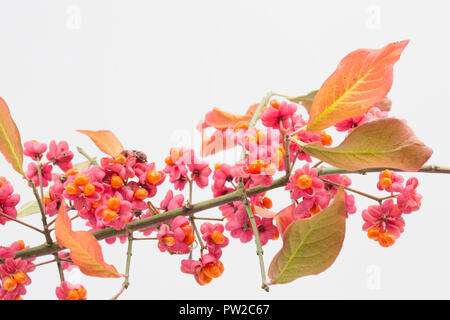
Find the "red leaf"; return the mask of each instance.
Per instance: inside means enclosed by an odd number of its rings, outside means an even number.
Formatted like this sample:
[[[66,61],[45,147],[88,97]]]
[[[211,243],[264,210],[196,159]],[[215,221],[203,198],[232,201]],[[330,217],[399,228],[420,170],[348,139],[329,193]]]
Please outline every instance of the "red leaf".
[[[344,57],[333,74],[326,80],[315,97],[310,112],[310,116],[307,129],[310,131],[319,131],[327,128],[342,120],[362,115],[371,107],[380,102],[387,94],[391,88],[393,81],[393,66],[398,60],[402,52],[409,42],[409,40],[392,43],[380,49],[360,49],[353,52]]]
[[[68,248],[70,251],[71,260],[79,267],[80,271],[89,276],[109,278],[118,278],[122,276],[117,271],[114,266],[106,264],[104,260],[101,247],[97,240],[91,233],[84,231],[72,231],[71,221],[67,213],[65,202],[63,200],[57,217],[55,227],[55,233],[58,244],[62,247]]]
[[[122,145],[115,135],[111,131],[105,130],[94,131],[86,130],[77,130],[77,131],[90,137],[100,150],[109,155],[113,157],[121,153],[124,149]]]

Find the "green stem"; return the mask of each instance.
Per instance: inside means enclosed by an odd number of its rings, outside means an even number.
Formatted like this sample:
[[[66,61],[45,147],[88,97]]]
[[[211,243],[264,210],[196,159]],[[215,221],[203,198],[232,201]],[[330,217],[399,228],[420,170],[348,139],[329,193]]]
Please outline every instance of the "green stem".
[[[262,287],[265,291],[269,292],[269,288],[267,284],[265,283],[267,282],[263,256],[263,251],[259,235],[259,231],[257,226],[256,223],[254,215],[249,204],[248,203],[247,196],[244,192],[243,198],[243,202],[252,227],[253,233],[255,237],[255,242],[257,250],[257,253],[259,260],[261,275],[262,283]]]
[[[270,99],[274,94],[273,92],[269,92],[260,102],[250,122],[249,123],[249,129],[254,127],[256,124],[256,123],[260,116],[263,109],[266,105]]]
[[[382,167],[363,169],[355,171],[350,171],[343,169],[331,167],[327,168],[318,168],[317,170],[319,176],[327,175],[348,174],[363,174],[375,172],[380,172],[386,169],[393,171],[400,172],[410,172],[407,171],[391,168]],[[439,166],[435,165],[425,165],[416,172],[431,173],[437,173],[450,174],[450,167]]]
[[[0,211],[0,216],[2,216],[10,220],[25,226],[39,232],[44,234],[44,231],[37,228],[24,222],[23,222],[8,215],[7,215]]]
[[[128,238],[128,243],[127,254],[125,275],[125,279],[120,290],[111,300],[117,300],[122,293],[128,288],[130,284],[129,279],[131,262],[133,241],[135,240],[133,237],[133,233],[129,231]]]
[[[194,220],[198,220],[213,221],[224,221],[224,218],[217,218],[201,217],[193,217]]]
[[[44,230],[44,234],[46,239],[47,244],[49,247],[53,245],[53,241],[50,234],[46,217],[45,208],[45,204],[43,186],[42,169],[40,161],[37,166],[38,177],[39,181],[40,189],[40,198],[36,190],[34,191],[36,198],[40,205],[39,205],[41,213]],[[60,258],[56,251],[53,255],[55,259],[61,283],[65,281],[64,274]]]
[[[366,193],[352,188],[343,186],[344,189],[349,191],[355,193],[373,200],[379,202],[381,205],[381,203],[385,198],[380,198]],[[326,179],[322,179],[321,177],[321,180],[328,184],[334,185],[335,186],[340,187],[341,185],[332,181]],[[390,198],[392,197],[387,197]]]
[[[194,217],[192,214],[190,217],[190,221],[192,225],[194,231],[200,245],[202,252],[205,248],[205,246],[202,240],[201,234],[199,232],[197,226],[195,222]]]
[[[173,219],[178,216],[188,216],[194,213],[217,207],[224,204],[236,201],[241,201],[243,193],[243,189],[238,189],[232,193],[219,197],[194,204],[190,209],[183,207],[170,211],[142,219],[133,221],[127,224],[128,230],[139,230],[153,226]],[[56,243],[50,246],[46,245],[42,245],[27,249],[22,250],[16,253],[16,258],[20,258],[27,259],[47,255],[62,250]],[[285,186],[290,181],[284,176],[275,180],[272,185],[267,187],[263,186],[256,186],[246,190],[247,196],[255,195],[261,193]],[[332,167],[328,168],[318,168],[318,175],[323,176],[341,174],[348,174],[353,173],[364,174],[368,172],[381,172],[387,168],[366,169],[354,172]],[[117,230],[113,228],[107,228],[91,233],[99,240],[100,240],[128,233],[126,229]],[[418,172],[431,173],[441,173],[450,174],[450,168],[432,165],[427,165],[418,170]]]
[[[87,159],[92,165],[99,166],[98,162],[86,153],[81,147],[77,147],[77,151]]]

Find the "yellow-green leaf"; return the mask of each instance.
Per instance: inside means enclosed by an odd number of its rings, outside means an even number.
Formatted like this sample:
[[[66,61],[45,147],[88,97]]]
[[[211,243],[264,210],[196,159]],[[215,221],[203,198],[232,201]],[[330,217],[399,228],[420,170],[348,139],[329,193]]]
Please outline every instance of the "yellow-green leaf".
[[[311,218],[298,220],[290,224],[286,230],[283,237],[283,247],[274,258],[269,268],[269,275],[272,284],[279,284],[288,283],[305,276],[318,274],[329,268],[335,261],[341,249],[345,234],[345,199],[343,190],[341,188],[336,195],[334,200],[330,206],[321,212]]]
[[[17,218],[22,218],[40,212],[40,208],[38,203],[37,200],[33,200],[25,204],[18,209]]]
[[[384,98],[391,88],[393,81],[393,67],[399,58],[409,41],[402,41],[391,43],[380,49],[360,49],[352,52],[342,59],[334,73],[326,80],[314,98],[311,108],[307,130],[316,132],[327,128],[343,120],[361,115]]]
[[[8,162],[12,165],[13,169],[22,175],[24,175],[23,166],[23,149],[20,134],[16,125],[11,116],[10,111],[5,101],[0,96],[0,151],[4,156]]]
[[[373,120],[358,127],[348,135],[344,141],[338,146],[333,148],[325,148],[319,143],[313,143],[305,145],[301,144],[301,148],[310,155],[341,169],[353,171],[369,168],[375,168],[380,167],[398,169],[408,171],[418,171],[430,157],[433,151],[419,140],[411,129],[402,120],[389,118]]]

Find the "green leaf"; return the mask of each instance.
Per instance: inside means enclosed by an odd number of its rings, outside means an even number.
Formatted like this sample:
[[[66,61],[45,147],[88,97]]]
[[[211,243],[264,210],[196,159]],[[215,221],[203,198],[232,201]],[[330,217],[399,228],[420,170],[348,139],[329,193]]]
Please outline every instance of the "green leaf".
[[[341,188],[336,195],[332,204],[324,210],[311,218],[298,220],[290,224],[286,230],[283,237],[283,247],[274,258],[269,268],[269,275],[272,284],[282,284],[291,282],[296,279],[302,277],[321,273],[330,267],[336,259],[341,249],[345,235],[345,199],[343,190]]]
[[[18,211],[17,218],[21,218],[41,212],[37,201],[35,200],[34,200],[25,204],[18,209]]]
[[[432,149],[423,144],[415,135],[413,131],[402,120],[389,118],[373,120],[358,127],[348,135],[344,141],[338,146],[333,148],[326,148],[317,142],[309,144],[304,144],[298,141],[294,141],[299,144],[302,150],[310,155],[339,168],[351,171],[355,171],[370,168],[387,168],[398,169],[408,171],[418,171],[433,153]]]

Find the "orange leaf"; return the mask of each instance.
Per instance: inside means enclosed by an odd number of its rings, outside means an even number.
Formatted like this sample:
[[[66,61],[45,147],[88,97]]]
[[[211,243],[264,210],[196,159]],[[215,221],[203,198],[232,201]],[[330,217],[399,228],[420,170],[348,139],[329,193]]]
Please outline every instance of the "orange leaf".
[[[226,150],[235,146],[237,144],[233,141],[230,141],[225,138],[222,131],[218,130],[215,131],[211,137],[207,137],[203,129],[201,129],[202,139],[202,145],[201,156],[206,157],[222,151]]]
[[[97,240],[91,233],[84,231],[72,231],[71,221],[67,213],[65,202],[63,200],[56,220],[55,231],[56,237],[58,244],[62,247],[68,248],[70,251],[71,260],[79,267],[80,271],[89,276],[109,278],[118,278],[122,276],[117,271],[114,266],[106,264],[104,260],[101,247]]]
[[[105,130],[94,131],[86,130],[77,130],[77,131],[86,135],[90,137],[100,150],[109,155],[113,157],[121,153],[124,149],[122,145],[115,135],[111,131]]]
[[[20,173],[20,174],[24,175],[23,168],[23,149],[20,134],[16,125],[11,116],[10,111],[5,101],[0,97],[0,151],[4,156],[8,162],[12,165],[13,169]]]
[[[368,49],[360,49],[352,52],[342,59],[336,70],[324,83],[315,97],[310,112],[310,116],[307,129],[310,131],[319,131],[327,128],[342,120],[362,115],[371,107],[380,102],[387,94],[391,88],[393,81],[393,66],[398,60],[402,52],[410,41],[406,40],[389,44],[383,48],[374,50]]]
[[[211,111],[208,112],[205,116],[205,120],[203,126],[203,128],[209,127],[213,127],[219,130],[226,130],[226,129],[234,126],[241,121],[249,122],[252,118],[259,104],[255,104],[250,106],[245,115],[238,115],[234,114],[215,108]]]

